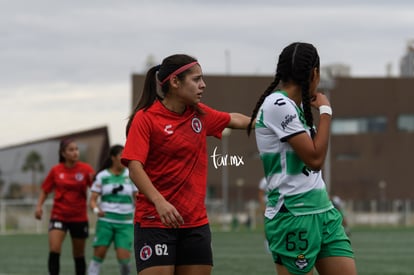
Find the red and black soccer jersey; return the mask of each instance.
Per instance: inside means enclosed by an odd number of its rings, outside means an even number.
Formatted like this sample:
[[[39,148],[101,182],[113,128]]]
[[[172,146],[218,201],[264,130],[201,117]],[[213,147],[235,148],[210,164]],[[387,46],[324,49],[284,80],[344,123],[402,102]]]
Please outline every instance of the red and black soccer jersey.
[[[200,103],[198,107],[203,111],[200,113],[189,107],[183,114],[177,114],[166,109],[158,100],[152,106],[145,111],[141,109],[134,117],[123,152],[122,159],[123,164],[127,166],[130,160],[136,160],[142,163],[147,174],[156,188],[178,211],[184,219],[184,227],[195,227],[208,223],[205,201],[207,174],[207,164],[206,137],[211,135],[221,139],[221,133],[230,121],[230,115],[224,112],[220,112]],[[142,227],[164,227],[153,204],[147,200],[143,194],[139,194],[136,202],[135,221],[140,223]]]
[[[93,168],[89,164],[78,161],[73,167],[69,168],[62,163],[55,165],[50,171],[43,183],[42,188],[44,192],[49,193],[54,192],[54,197],[53,206],[50,218],[60,220],[66,222],[83,222],[87,221],[87,188],[91,186],[94,172]]]

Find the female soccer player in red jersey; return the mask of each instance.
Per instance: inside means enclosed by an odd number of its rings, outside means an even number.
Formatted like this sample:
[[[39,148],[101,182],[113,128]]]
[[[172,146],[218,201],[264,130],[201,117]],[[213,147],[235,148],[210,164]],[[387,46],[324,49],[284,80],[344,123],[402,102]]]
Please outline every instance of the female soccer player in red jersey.
[[[59,274],[60,266],[60,255],[62,247],[67,231],[69,231],[72,239],[72,248],[75,265],[76,275],[84,275],[86,271],[85,252],[85,243],[88,236],[87,197],[87,188],[91,186],[94,174],[94,170],[89,164],[79,161],[79,150],[75,141],[71,139],[61,140],[59,152],[59,163],[51,168],[48,175],[42,184],[42,188],[35,211],[35,217],[40,220],[43,214],[42,206],[47,198],[49,193],[54,192],[54,197],[49,226],[49,248],[48,269],[50,275],[54,275]]]
[[[211,232],[209,227],[205,204],[207,167],[206,136],[214,136],[220,139],[222,131],[226,128],[246,129],[249,123],[249,117],[238,113],[220,112],[200,103],[206,85],[203,79],[201,67],[195,58],[185,55],[173,55],[164,59],[161,65],[151,68],[147,73],[142,96],[129,120],[127,127],[127,139],[121,161],[130,169],[130,176],[140,191],[136,201],[135,222],[135,240],[134,244],[137,270],[142,275],[188,275],[192,274],[203,275],[211,274],[212,266]]]

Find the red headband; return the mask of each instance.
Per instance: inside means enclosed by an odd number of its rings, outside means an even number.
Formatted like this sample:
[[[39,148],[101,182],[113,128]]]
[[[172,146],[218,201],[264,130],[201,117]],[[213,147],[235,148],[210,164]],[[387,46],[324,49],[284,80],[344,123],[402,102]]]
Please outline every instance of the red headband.
[[[165,79],[160,82],[160,84],[161,86],[165,84],[169,79],[181,73],[190,68],[196,64],[198,64],[198,62],[196,61],[194,61],[179,68],[166,77]]]

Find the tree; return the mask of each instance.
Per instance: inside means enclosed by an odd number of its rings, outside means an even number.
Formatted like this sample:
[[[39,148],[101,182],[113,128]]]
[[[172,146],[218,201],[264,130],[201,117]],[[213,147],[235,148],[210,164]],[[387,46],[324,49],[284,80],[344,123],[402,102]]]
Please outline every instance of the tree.
[[[31,183],[32,197],[35,197],[36,185],[36,178],[37,172],[43,172],[44,170],[44,166],[42,162],[42,158],[40,154],[36,151],[33,150],[29,152],[21,169],[24,172],[30,171],[31,173],[32,182]]]
[[[8,194],[6,195],[6,199],[21,199],[24,197],[23,194],[22,188],[20,184],[15,182],[12,182],[9,187]]]

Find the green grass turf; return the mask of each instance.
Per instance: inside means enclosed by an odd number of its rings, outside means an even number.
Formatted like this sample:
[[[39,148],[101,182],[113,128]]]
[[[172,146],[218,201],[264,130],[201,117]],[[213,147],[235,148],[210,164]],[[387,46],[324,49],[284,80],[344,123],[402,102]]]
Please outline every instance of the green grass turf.
[[[358,271],[358,275],[403,275],[414,274],[414,269],[412,265],[414,261],[414,229],[386,228],[361,228],[352,230],[351,239],[355,252]],[[236,232],[227,232],[213,231],[214,266],[212,275],[259,274],[276,274],[274,266],[270,255],[266,253],[264,245],[264,237],[261,231],[242,231]],[[6,235],[0,236],[0,275],[7,275],[27,274],[34,275],[47,273],[46,265],[48,253],[47,235]],[[74,274],[74,267],[71,252],[70,239],[67,235],[61,259],[61,274]],[[118,274],[117,262],[112,247],[104,263],[102,275]],[[89,237],[87,245],[87,261],[89,261],[93,250],[91,246],[92,237]]]

